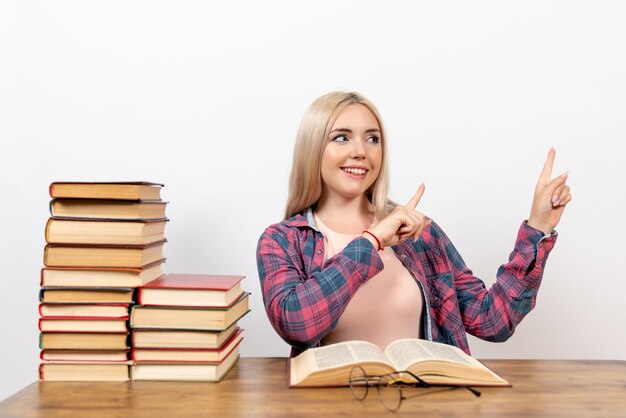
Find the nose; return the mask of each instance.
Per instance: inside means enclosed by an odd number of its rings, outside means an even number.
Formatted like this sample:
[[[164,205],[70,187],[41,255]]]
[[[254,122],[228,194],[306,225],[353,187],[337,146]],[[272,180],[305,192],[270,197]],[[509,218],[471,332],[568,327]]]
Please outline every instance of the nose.
[[[350,157],[354,159],[360,159],[364,158],[365,154],[365,145],[363,141],[359,138],[356,138],[352,143],[352,147]]]

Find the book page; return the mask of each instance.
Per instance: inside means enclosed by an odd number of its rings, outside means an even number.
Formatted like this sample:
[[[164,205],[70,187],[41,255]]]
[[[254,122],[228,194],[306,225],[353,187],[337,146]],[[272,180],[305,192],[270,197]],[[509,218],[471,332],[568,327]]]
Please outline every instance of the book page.
[[[397,370],[406,370],[413,364],[419,361],[428,360],[441,360],[471,366],[476,366],[478,362],[466,354],[456,347],[424,340],[410,339],[403,339],[392,343],[388,347],[386,351],[387,356],[392,360]]]
[[[338,367],[346,365],[364,362],[382,362],[389,365],[389,361],[382,352],[376,345],[366,342],[359,341],[340,343],[308,350],[312,355],[313,364],[312,369],[314,371]]]

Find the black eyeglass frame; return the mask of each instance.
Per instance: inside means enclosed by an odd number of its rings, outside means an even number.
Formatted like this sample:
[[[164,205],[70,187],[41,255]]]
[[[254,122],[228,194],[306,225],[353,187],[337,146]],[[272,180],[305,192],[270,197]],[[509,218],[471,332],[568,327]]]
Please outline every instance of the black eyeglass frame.
[[[401,371],[380,375],[367,375],[361,366],[354,366],[351,370],[349,383],[352,394],[355,399],[362,401],[367,397],[370,386],[376,386],[378,398],[385,408],[392,412],[397,411],[405,400],[415,397],[425,395],[425,393],[419,393],[406,396],[403,391],[403,387],[422,388],[429,388],[434,387],[418,376],[409,371]],[[383,399],[381,392],[381,387],[398,387],[399,396],[397,406],[389,406]],[[481,392],[469,386],[457,386],[435,385],[434,386],[445,388],[442,390],[453,390],[461,388],[465,388],[477,397],[481,397]],[[414,379],[414,382],[409,382],[401,378],[391,378],[394,376],[402,376],[403,374],[407,375]],[[356,369],[360,374],[358,378],[353,378]],[[355,389],[354,383],[359,383],[359,389]],[[359,395],[362,390],[364,392],[362,396]],[[364,381],[365,385],[360,385]]]

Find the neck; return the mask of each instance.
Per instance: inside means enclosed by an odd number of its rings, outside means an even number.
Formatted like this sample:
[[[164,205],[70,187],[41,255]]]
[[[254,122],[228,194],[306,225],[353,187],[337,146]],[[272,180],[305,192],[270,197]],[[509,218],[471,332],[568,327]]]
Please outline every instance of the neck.
[[[321,219],[323,223],[336,232],[350,234],[359,234],[370,226],[374,219],[374,208],[365,195],[360,197],[351,199],[339,198],[333,198],[326,196],[322,196],[318,201],[315,210],[317,216]]]

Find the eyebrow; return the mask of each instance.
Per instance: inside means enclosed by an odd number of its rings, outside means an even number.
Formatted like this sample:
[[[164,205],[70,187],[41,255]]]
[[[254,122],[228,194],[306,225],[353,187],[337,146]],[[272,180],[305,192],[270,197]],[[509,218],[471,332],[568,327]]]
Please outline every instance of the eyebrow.
[[[350,129],[346,128],[336,128],[332,130],[331,129],[330,133],[337,132],[346,132],[350,133],[354,132]],[[380,133],[380,130],[376,128],[371,128],[364,131],[367,133],[377,132]]]

